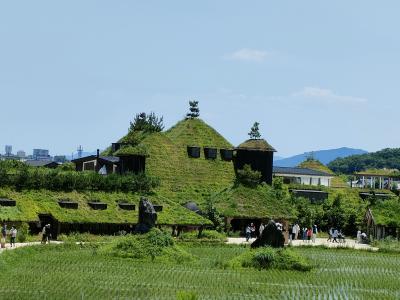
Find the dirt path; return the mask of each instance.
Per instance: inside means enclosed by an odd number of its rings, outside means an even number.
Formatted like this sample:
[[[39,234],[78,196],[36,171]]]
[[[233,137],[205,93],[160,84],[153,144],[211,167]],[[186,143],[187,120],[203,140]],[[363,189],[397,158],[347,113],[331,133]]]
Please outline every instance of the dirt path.
[[[360,244],[355,241],[356,240],[351,239],[347,239],[345,243],[335,243],[329,242],[324,238],[317,238],[314,244],[310,241],[295,240],[291,242],[292,247],[293,246],[302,246],[306,245],[319,246],[325,246],[331,248],[344,247],[358,249],[377,251],[379,249],[366,244]],[[247,243],[245,238],[228,238],[227,244],[251,244],[255,239],[251,239]]]

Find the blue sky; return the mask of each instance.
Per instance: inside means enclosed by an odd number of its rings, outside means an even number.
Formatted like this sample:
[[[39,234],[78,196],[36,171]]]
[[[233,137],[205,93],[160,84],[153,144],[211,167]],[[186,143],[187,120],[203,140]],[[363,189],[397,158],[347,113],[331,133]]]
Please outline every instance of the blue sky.
[[[347,146],[373,151],[388,147],[398,147],[398,137],[400,50],[399,18],[400,2],[393,1],[250,1],[82,1],[0,1],[0,152],[4,152],[4,145],[11,144],[14,151],[22,149],[31,154],[33,148],[48,148],[52,154],[69,154],[80,144],[88,151],[103,148],[126,133],[130,121],[136,113],[153,111],[163,116],[167,128],[181,120],[187,111],[189,99],[200,101],[201,117],[235,145],[245,140],[253,121],[260,122],[261,133],[283,157],[307,151]]]

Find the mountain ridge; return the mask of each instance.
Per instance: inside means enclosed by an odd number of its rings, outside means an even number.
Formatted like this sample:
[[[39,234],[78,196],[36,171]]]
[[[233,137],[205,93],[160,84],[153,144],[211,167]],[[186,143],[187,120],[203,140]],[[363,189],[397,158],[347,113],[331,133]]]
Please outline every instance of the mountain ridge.
[[[318,160],[326,165],[338,158],[344,158],[352,155],[356,155],[365,154],[369,152],[362,149],[358,149],[346,147],[340,147],[342,148],[329,149],[323,150],[311,151],[285,158],[274,160],[274,166],[289,167],[295,167],[304,162],[307,158],[312,157]]]

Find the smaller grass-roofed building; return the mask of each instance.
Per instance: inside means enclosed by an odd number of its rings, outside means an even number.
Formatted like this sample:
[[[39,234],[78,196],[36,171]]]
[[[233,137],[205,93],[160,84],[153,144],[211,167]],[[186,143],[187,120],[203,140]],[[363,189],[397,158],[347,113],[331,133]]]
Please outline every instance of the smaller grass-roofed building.
[[[242,169],[246,165],[250,165],[252,170],[261,172],[261,180],[268,184],[272,184],[273,170],[273,155],[276,150],[264,139],[250,139],[240,144],[236,149],[236,155],[234,161],[235,171]]]
[[[375,239],[383,239],[389,236],[399,239],[400,237],[400,200],[397,198],[393,198],[391,199],[378,201],[373,205],[367,209],[364,219],[367,231],[367,235]]]
[[[289,202],[289,195],[287,192],[277,193],[271,186],[263,184],[253,187],[247,187],[240,184],[229,187],[222,191],[211,196],[211,201],[219,212],[225,217],[225,221],[232,231],[236,231],[243,232],[246,225],[252,222],[256,225],[257,231],[261,222],[266,223],[272,219],[283,224],[283,227],[286,229],[289,222],[295,220],[297,216],[297,212],[293,205]]]

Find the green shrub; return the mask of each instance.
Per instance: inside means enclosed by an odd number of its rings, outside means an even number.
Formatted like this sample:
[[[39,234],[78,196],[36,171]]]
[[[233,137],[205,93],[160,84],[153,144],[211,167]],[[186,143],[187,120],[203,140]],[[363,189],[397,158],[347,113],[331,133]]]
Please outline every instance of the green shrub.
[[[236,181],[237,184],[243,184],[244,186],[251,187],[256,187],[261,181],[261,172],[253,170],[252,169],[250,165],[246,164],[245,164],[242,170],[237,170]]]
[[[158,229],[153,228],[149,233],[141,235],[128,235],[116,238],[109,244],[103,246],[100,250],[101,253],[118,257],[142,260],[157,260],[173,262],[184,262],[192,260],[192,256],[175,245],[172,237],[168,234],[163,232]]]
[[[276,249],[269,247],[265,247],[254,250],[250,250],[231,260],[228,264],[233,268],[243,267],[246,268],[255,268],[260,270],[265,269],[293,270],[300,271],[309,271],[312,267],[308,261],[290,249]]]
[[[21,228],[17,228],[18,232],[17,233],[17,241],[20,243],[22,243],[26,241],[29,234],[29,227],[27,223],[22,223],[20,227]]]
[[[226,240],[226,235],[217,231],[213,230],[203,230],[200,236],[200,238],[197,231],[184,232],[178,238],[179,240],[184,241],[208,241],[213,242],[211,241],[218,242],[225,242]]]
[[[179,300],[197,300],[198,298],[197,294],[193,291],[179,291],[178,290],[176,299]]]

